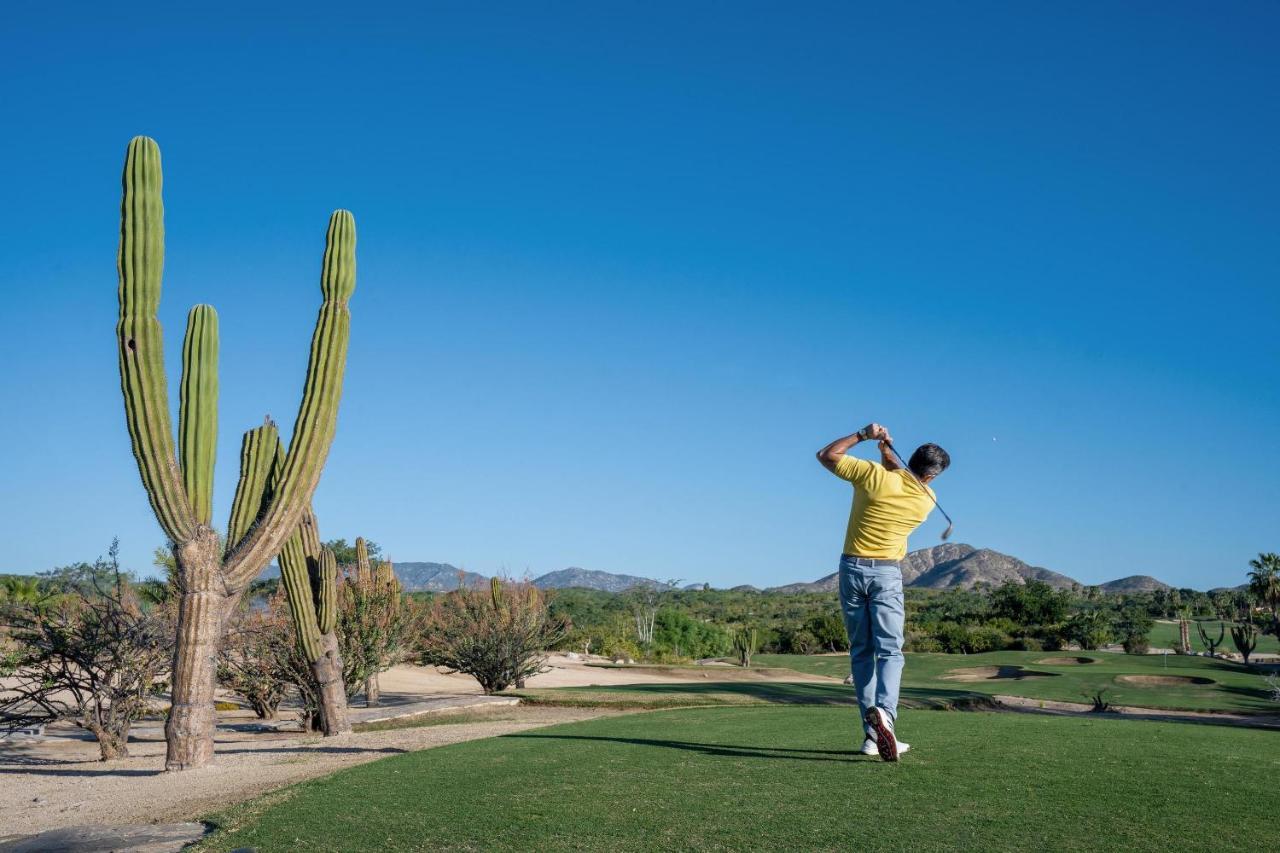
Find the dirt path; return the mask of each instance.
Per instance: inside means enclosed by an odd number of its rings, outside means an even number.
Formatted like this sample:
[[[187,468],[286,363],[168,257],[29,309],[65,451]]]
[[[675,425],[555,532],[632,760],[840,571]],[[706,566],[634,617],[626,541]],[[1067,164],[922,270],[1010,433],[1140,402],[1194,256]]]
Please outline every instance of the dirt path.
[[[277,726],[259,724],[248,712],[220,714],[215,766],[168,776],[163,771],[164,742],[158,721],[135,725],[128,759],[102,764],[95,743],[67,726],[51,727],[47,738],[0,741],[0,839],[68,826],[186,821],[286,785],[393,754],[615,713],[596,709],[504,707],[472,712],[467,722],[359,733],[335,740],[301,734],[288,718]],[[736,667],[683,668],[621,668],[594,666],[579,658],[553,654],[548,660],[548,671],[528,679],[530,688],[688,682],[697,679],[774,681],[829,680],[782,671],[741,670]],[[385,706],[372,716],[388,716],[421,707],[424,701],[448,702],[477,696],[482,692],[474,678],[406,664],[381,674]]]
[[[49,751],[10,746],[0,758],[0,837],[29,834],[65,826],[184,821],[296,782],[331,773],[339,769],[396,754],[603,715],[600,710],[526,707],[504,707],[482,712],[484,718],[467,722],[361,733],[326,740],[315,736],[219,733],[216,765],[171,776],[162,772],[164,744],[157,736],[130,744],[131,758],[106,764],[95,760],[95,745],[84,741],[60,758],[39,755]]]

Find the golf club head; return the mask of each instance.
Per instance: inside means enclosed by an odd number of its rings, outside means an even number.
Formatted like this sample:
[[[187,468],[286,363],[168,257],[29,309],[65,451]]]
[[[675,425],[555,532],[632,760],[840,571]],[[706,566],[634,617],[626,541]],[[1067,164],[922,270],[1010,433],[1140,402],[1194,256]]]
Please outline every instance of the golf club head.
[[[941,539],[945,541],[949,539],[952,533],[954,525],[949,523],[947,527],[941,535]]]

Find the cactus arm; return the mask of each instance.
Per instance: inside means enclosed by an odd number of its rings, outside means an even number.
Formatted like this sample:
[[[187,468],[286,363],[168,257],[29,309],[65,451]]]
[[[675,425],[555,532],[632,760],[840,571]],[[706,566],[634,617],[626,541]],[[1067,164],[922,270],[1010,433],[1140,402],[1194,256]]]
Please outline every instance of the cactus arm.
[[[128,146],[122,178],[121,234],[117,261],[119,280],[119,316],[117,330],[121,384],[128,430],[144,487],[161,528],[177,544],[192,540],[196,527],[175,454],[163,360],[163,333],[157,316],[163,271],[164,239],[161,160],[158,145],[147,137],[135,137]]]
[[[262,519],[227,558],[226,571],[233,585],[247,584],[291,534],[309,503],[320,477],[335,431],[348,343],[350,319],[347,303],[355,288],[355,224],[351,213],[339,210],[330,219],[322,269],[322,292],[324,297],[313,336],[303,396],[277,489]]]
[[[300,529],[296,529],[284,545],[278,557],[282,579],[298,639],[300,649],[308,661],[317,660],[322,653],[321,644],[321,633],[318,629],[315,606],[313,599],[307,562]]]
[[[321,634],[328,634],[336,628],[338,607],[337,596],[337,583],[338,569],[334,552],[326,547],[321,549],[318,561],[315,563],[318,574],[314,582],[317,608],[317,624]]]
[[[356,558],[355,577],[356,583],[362,585],[368,583],[372,576],[366,540],[361,537],[357,537],[355,544]]]
[[[283,457],[276,425],[268,417],[264,424],[245,433],[242,440],[240,460],[240,474],[228,524],[226,546],[228,553],[235,548],[249,531],[269,501],[272,491],[273,482],[277,473],[277,460]]]
[[[213,307],[206,305],[196,305],[189,313],[183,352],[183,371],[180,390],[179,429],[180,462],[184,485],[194,519],[199,524],[211,524],[217,428],[218,375],[218,319]]]

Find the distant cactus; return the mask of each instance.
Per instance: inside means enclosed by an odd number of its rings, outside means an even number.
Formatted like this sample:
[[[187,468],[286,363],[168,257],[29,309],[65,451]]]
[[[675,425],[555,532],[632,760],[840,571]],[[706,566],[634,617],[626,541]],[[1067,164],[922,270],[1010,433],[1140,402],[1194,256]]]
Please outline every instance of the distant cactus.
[[[357,537],[355,548],[356,563],[347,567],[346,582],[341,586],[338,636],[342,651],[344,674],[348,695],[363,691],[367,706],[377,706],[380,701],[379,673],[400,661],[414,610],[402,601],[401,586],[394,573],[393,564],[388,560],[371,561],[366,540]]]
[[[1215,657],[1217,653],[1217,647],[1222,644],[1225,637],[1225,623],[1219,623],[1219,632],[1216,639],[1212,639],[1205,630],[1202,622],[1197,621],[1196,625],[1198,634],[1210,657]]]
[[[348,302],[355,288],[355,227],[351,213],[339,210],[330,217],[321,274],[322,303],[312,340],[305,384],[287,455],[277,470],[273,454],[278,433],[271,422],[245,435],[240,478],[232,508],[224,552],[211,525],[218,386],[218,322],[213,308],[202,305],[190,310],[183,348],[177,447],[171,425],[161,326],[158,317],[164,256],[161,156],[155,141],[138,136],[128,145],[122,181],[117,340],[126,423],[144,487],[160,526],[174,544],[180,599],[172,678],[172,710],[166,722],[166,769],[176,770],[206,766],[213,758],[215,663],[225,621],[245,589],[298,526],[316,487],[335,431],[349,336]]]
[[[1256,648],[1259,634],[1257,627],[1250,620],[1231,627],[1231,635],[1233,643],[1242,656],[1244,663],[1248,664],[1250,656]]]
[[[740,628],[732,633],[732,646],[741,666],[748,669],[751,664],[751,658],[758,647],[758,636],[756,628]]]

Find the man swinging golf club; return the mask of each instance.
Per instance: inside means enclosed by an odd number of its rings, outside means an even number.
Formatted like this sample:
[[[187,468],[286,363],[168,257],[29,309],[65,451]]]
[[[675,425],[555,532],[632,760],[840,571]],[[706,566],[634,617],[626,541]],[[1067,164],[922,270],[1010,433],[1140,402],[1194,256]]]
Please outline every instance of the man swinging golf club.
[[[825,468],[854,486],[853,500],[838,574],[840,605],[850,644],[851,671],[866,735],[861,751],[865,755],[879,754],[884,761],[896,761],[910,746],[896,739],[895,724],[904,657],[902,653],[905,617],[903,583],[899,561],[907,554],[907,538],[927,517],[937,501],[928,484],[946,469],[951,461],[946,451],[934,444],[920,445],[904,468],[886,428],[874,422],[853,434],[837,440],[818,451],[817,458]],[[864,440],[878,440],[882,459],[880,464],[846,455],[846,451]]]

